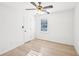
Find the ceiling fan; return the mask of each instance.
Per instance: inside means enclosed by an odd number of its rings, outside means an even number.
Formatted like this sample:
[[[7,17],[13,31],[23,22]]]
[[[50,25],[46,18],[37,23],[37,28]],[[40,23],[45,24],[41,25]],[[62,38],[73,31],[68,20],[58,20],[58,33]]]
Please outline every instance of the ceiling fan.
[[[54,7],[51,5],[42,7],[44,6],[41,5],[41,1],[40,3],[39,1],[37,5],[35,2],[30,2],[31,4],[35,6],[35,8],[25,9],[26,10],[35,10],[43,12],[47,12],[45,13],[49,14],[51,13],[46,10],[47,9],[49,9]]]

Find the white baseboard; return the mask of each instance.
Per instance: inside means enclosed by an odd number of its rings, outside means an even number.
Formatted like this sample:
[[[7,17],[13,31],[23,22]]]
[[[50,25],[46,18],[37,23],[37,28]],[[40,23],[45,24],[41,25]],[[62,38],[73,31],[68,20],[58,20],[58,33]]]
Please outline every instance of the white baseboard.
[[[37,38],[35,39],[38,39],[45,40],[58,43],[67,45],[74,46],[74,45],[67,43],[58,41],[52,40],[45,39]]]
[[[18,44],[15,46],[8,48],[8,49],[1,52],[0,51],[0,55],[1,55],[7,52],[12,50],[21,45],[25,43],[23,42],[19,44]]]

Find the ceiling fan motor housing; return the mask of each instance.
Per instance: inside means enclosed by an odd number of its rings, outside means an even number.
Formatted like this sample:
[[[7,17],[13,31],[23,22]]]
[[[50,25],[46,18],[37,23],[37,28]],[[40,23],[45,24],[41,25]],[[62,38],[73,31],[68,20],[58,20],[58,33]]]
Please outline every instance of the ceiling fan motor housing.
[[[44,8],[41,6],[37,6],[38,11],[39,10],[42,10]]]

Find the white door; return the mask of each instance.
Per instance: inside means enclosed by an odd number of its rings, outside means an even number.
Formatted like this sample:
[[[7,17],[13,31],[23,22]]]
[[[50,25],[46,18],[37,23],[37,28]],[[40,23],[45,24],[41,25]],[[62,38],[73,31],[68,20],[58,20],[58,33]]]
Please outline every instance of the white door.
[[[24,27],[24,42],[27,42],[33,39],[34,35],[33,37],[34,33],[34,18],[33,13],[28,12],[26,11],[24,15],[23,23]]]
[[[23,22],[22,26],[23,30],[23,36],[24,42],[28,42],[29,41],[28,34],[29,34],[28,29],[28,19],[26,14],[24,14],[23,18]]]
[[[31,27],[30,23],[31,25],[30,20],[29,13],[28,15],[26,11],[24,14],[23,23],[24,30],[23,28],[24,34],[24,42],[26,42],[30,41],[30,31],[31,33],[30,29]]]

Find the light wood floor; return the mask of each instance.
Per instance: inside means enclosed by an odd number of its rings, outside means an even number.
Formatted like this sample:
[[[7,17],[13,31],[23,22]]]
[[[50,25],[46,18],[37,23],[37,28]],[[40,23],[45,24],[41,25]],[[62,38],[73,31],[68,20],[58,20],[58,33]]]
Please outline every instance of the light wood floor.
[[[31,50],[42,53],[43,56],[76,56],[77,54],[73,46],[62,44],[57,43],[44,40],[36,39],[34,40],[33,40],[22,45],[4,54],[1,56],[23,56],[27,55],[27,52],[28,54]]]

